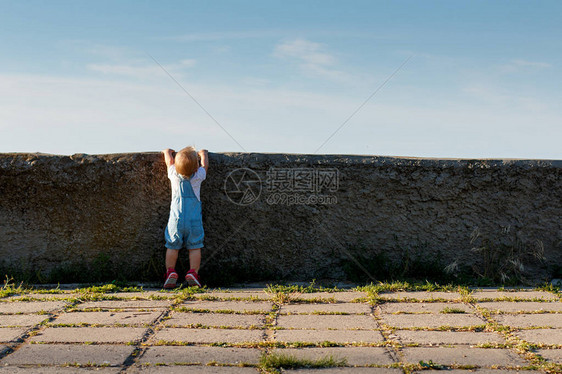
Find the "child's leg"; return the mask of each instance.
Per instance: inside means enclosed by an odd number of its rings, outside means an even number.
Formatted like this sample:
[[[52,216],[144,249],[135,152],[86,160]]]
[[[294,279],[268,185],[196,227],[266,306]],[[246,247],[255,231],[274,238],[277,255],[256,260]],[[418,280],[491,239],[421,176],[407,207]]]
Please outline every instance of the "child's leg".
[[[199,270],[201,261],[201,248],[196,248],[198,249],[189,249],[189,257],[190,269],[191,269],[195,270],[198,274]]]
[[[178,258],[179,250],[175,250],[171,249],[168,248],[166,252],[165,262],[167,270],[168,269],[175,269],[176,263]]]

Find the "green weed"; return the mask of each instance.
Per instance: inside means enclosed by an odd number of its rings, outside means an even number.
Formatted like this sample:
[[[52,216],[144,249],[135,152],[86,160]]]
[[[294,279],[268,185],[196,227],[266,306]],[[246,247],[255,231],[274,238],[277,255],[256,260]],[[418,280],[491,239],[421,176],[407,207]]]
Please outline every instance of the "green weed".
[[[263,355],[260,360],[259,366],[265,370],[274,369],[287,369],[310,368],[322,368],[346,366],[348,360],[344,359],[334,359],[334,357],[330,355],[315,360],[299,358],[294,356],[282,353],[271,353],[273,354]]]

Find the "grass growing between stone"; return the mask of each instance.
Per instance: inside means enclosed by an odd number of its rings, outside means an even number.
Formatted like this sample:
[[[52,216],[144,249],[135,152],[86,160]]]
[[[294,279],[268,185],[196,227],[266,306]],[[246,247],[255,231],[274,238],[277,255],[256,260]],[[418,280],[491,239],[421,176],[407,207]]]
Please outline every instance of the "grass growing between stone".
[[[562,373],[562,364],[555,363],[546,361],[543,357],[536,353],[536,350],[541,347],[537,345],[529,343],[516,335],[515,332],[519,331],[523,329],[501,324],[494,319],[494,315],[491,311],[476,305],[476,309],[487,322],[487,331],[492,331],[501,334],[506,340],[505,346],[511,348],[526,360],[532,362],[528,369],[533,370],[541,370],[550,374],[558,374]]]
[[[280,373],[280,369],[290,369],[313,368],[319,368],[342,367],[347,365],[347,359],[335,359],[333,356],[329,355],[313,360],[312,359],[298,358],[292,355],[273,352],[275,353],[265,354],[260,358],[259,367],[269,373]]]
[[[17,286],[13,283],[14,279],[7,276],[3,283],[2,287],[0,289],[0,298],[2,298],[11,296],[25,293],[30,292],[30,289],[23,286],[23,283],[21,283]]]

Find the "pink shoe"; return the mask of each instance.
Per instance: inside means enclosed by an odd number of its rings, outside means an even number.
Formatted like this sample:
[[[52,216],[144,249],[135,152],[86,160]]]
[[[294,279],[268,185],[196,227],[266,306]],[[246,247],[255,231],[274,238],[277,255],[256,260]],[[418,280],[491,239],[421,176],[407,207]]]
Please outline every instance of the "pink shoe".
[[[167,289],[174,288],[176,287],[178,278],[178,274],[173,270],[168,270],[166,277],[166,279],[163,287]]]
[[[194,286],[201,287],[200,278],[197,272],[193,269],[192,269],[188,271],[185,277],[186,280],[189,286]]]

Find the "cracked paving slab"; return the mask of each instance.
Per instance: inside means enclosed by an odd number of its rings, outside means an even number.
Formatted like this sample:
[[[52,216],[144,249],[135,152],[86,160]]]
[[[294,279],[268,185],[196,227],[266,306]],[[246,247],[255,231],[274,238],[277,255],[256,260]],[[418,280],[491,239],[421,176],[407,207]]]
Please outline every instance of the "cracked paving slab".
[[[73,373],[81,374],[88,373],[115,374],[120,372],[122,368],[116,367],[117,368],[109,367],[90,367],[92,368],[84,367],[78,368],[54,366],[25,367],[11,366],[7,366],[5,367],[0,367],[0,373],[2,374],[6,373],[7,374],[75,374]]]
[[[0,313],[8,314],[21,313],[51,312],[61,310],[68,304],[63,301],[48,301],[44,302],[42,301],[40,302],[0,302]]]
[[[17,341],[27,330],[27,328],[0,328],[0,342],[3,343],[7,343]]]
[[[143,336],[147,331],[147,328],[127,327],[58,327],[54,328],[47,328],[30,340],[35,342],[58,343],[83,343],[87,342],[98,343],[124,343],[140,341]]]
[[[409,292],[404,291],[400,292],[394,292],[382,293],[378,296],[383,299],[394,300],[402,300],[406,301],[411,300],[421,300],[425,301],[436,300],[456,300],[461,301],[462,297],[459,293],[455,292],[449,292],[437,291],[433,292],[421,291],[417,291]]]
[[[562,345],[562,329],[534,329],[530,330],[527,330],[516,332],[515,335],[524,340],[530,343],[537,344],[558,345]]]
[[[54,294],[32,293],[28,294],[24,294],[11,296],[6,298],[2,299],[2,301],[18,302],[25,302],[28,300],[35,302],[38,301],[52,301],[72,299],[78,298],[82,295],[78,293],[60,293]]]
[[[262,302],[258,301],[254,302],[240,301],[193,301],[189,300],[178,306],[183,307],[189,310],[198,310],[221,311],[230,311],[244,313],[267,313],[271,311],[274,303],[268,302]]]
[[[154,346],[147,349],[147,350],[137,362],[141,364],[172,364],[177,363],[206,364],[215,362],[221,364],[239,365],[244,363],[247,364],[258,364],[262,353],[259,349],[251,348],[221,347],[182,346]]]
[[[519,302],[480,302],[476,304],[476,306],[495,312],[499,311],[504,312],[512,313],[521,312],[535,312],[539,311],[544,312],[562,312],[562,302],[529,302],[521,301]]]
[[[209,292],[195,294],[192,296],[199,299],[203,298],[210,297],[221,299],[223,300],[242,299],[264,300],[263,301],[271,300],[273,296],[262,291],[234,291],[230,292],[220,291],[213,291]]]
[[[172,314],[170,319],[164,321],[164,325],[169,326],[178,326],[199,325],[213,327],[241,327],[245,328],[254,327],[260,327],[264,325],[265,321],[265,316],[263,315],[249,314],[251,315],[239,314],[211,313],[199,313],[177,312]]]
[[[363,292],[349,291],[343,291],[341,292],[325,292],[303,293],[298,292],[290,294],[292,299],[311,300],[319,300],[331,302],[351,302],[355,300],[367,297],[367,293]]]
[[[83,365],[87,364],[106,365],[114,366],[123,365],[128,356],[133,352],[134,347],[121,345],[85,345],[63,344],[29,344],[20,348],[16,351],[0,361],[0,365],[62,365],[66,363],[71,364],[79,364]]]
[[[174,374],[182,374],[186,373],[201,374],[213,374],[217,373],[226,374],[258,374],[259,370],[255,368],[245,367],[212,366],[193,366],[176,365],[172,366],[137,366],[129,369],[126,373],[151,373]]]
[[[80,310],[87,309],[144,309],[165,309],[171,306],[173,300],[101,300],[99,301],[95,301],[85,302],[76,306],[76,309]]]
[[[357,367],[353,368],[345,367],[338,367],[334,368],[312,369],[302,369],[284,370],[283,373],[308,374],[341,374],[345,373],[358,374],[400,374],[404,372],[400,369],[396,368],[387,368],[365,367]]]
[[[0,327],[12,327],[16,326],[21,327],[29,327],[34,326],[48,319],[50,317],[46,315],[26,314],[18,315],[0,315]]]
[[[380,331],[360,330],[276,330],[274,336],[275,341],[291,343],[289,342],[306,342],[315,343],[328,341],[340,344],[351,343],[379,343],[384,340]]]
[[[277,326],[284,328],[307,329],[323,330],[328,329],[377,329],[378,325],[376,321],[372,316],[364,315],[279,315],[277,321]]]
[[[380,316],[384,323],[390,326],[400,328],[408,328],[412,327],[423,328],[435,328],[447,326],[450,327],[465,327],[483,325],[487,323],[484,320],[474,315],[456,314],[384,314]]]
[[[474,308],[467,304],[450,302],[436,302],[432,303],[420,302],[416,303],[407,302],[403,303],[387,303],[383,304],[378,307],[381,313],[428,313],[433,314],[440,313],[447,310],[455,310],[462,311],[468,314],[475,312]]]
[[[525,300],[534,300],[536,299],[553,301],[554,300],[559,301],[560,299],[555,295],[549,292],[543,291],[498,291],[494,289],[488,289],[486,290],[480,290],[474,291],[470,296],[476,300],[484,300],[489,299],[493,300],[502,299]]]
[[[196,300],[198,301],[188,300],[178,306],[183,307],[189,310],[198,310],[221,311],[230,311],[240,313],[269,313],[273,307],[273,303],[261,301],[220,301]]]
[[[66,313],[51,321],[51,324],[92,324],[107,325],[122,324],[131,325],[152,324],[160,316],[161,312],[126,312],[80,312]]]
[[[317,348],[307,348],[279,348],[275,349],[270,353],[278,355],[286,355],[302,359],[316,360],[321,359],[327,356],[331,356],[336,360],[345,359],[348,366],[359,365],[388,365],[395,362],[386,347],[339,347]]]
[[[146,300],[174,299],[178,294],[168,292],[152,291],[145,291],[141,292],[124,292],[104,294],[102,295],[115,296],[121,299]]]
[[[496,333],[472,332],[438,331],[423,331],[399,330],[394,332],[395,336],[399,338],[401,342],[408,344],[409,343],[418,343],[424,345],[430,344],[435,345],[443,345],[447,344],[460,345],[474,345],[488,343],[505,343],[505,339],[500,334]]]
[[[259,342],[264,339],[264,332],[261,330],[225,329],[207,329],[185,328],[164,328],[163,330],[157,331],[150,341],[155,342],[161,341],[172,342],[195,343],[234,343]]]
[[[279,311],[280,314],[304,314],[327,313],[363,314],[371,314],[371,306],[365,304],[355,303],[331,303],[325,304],[307,303],[305,304],[296,304],[282,305]]]
[[[432,361],[436,364],[447,365],[473,365],[482,367],[501,366],[509,367],[516,366],[525,366],[526,362],[520,357],[506,349],[484,348],[444,347],[420,348],[417,347],[413,348],[403,348],[404,361],[410,363],[417,363],[421,361],[427,362]]]
[[[449,374],[469,374],[473,373],[482,374],[542,374],[542,371],[528,370],[521,370],[513,369],[515,370],[505,369],[490,369],[480,368],[478,369],[472,369],[468,370],[462,369],[456,369],[448,370],[444,373]],[[427,374],[427,371],[414,371],[413,374]]]
[[[509,326],[518,328],[535,327],[535,326],[546,327],[562,328],[562,314],[523,314],[509,315],[503,314],[505,315],[500,315],[494,316],[498,323]]]

